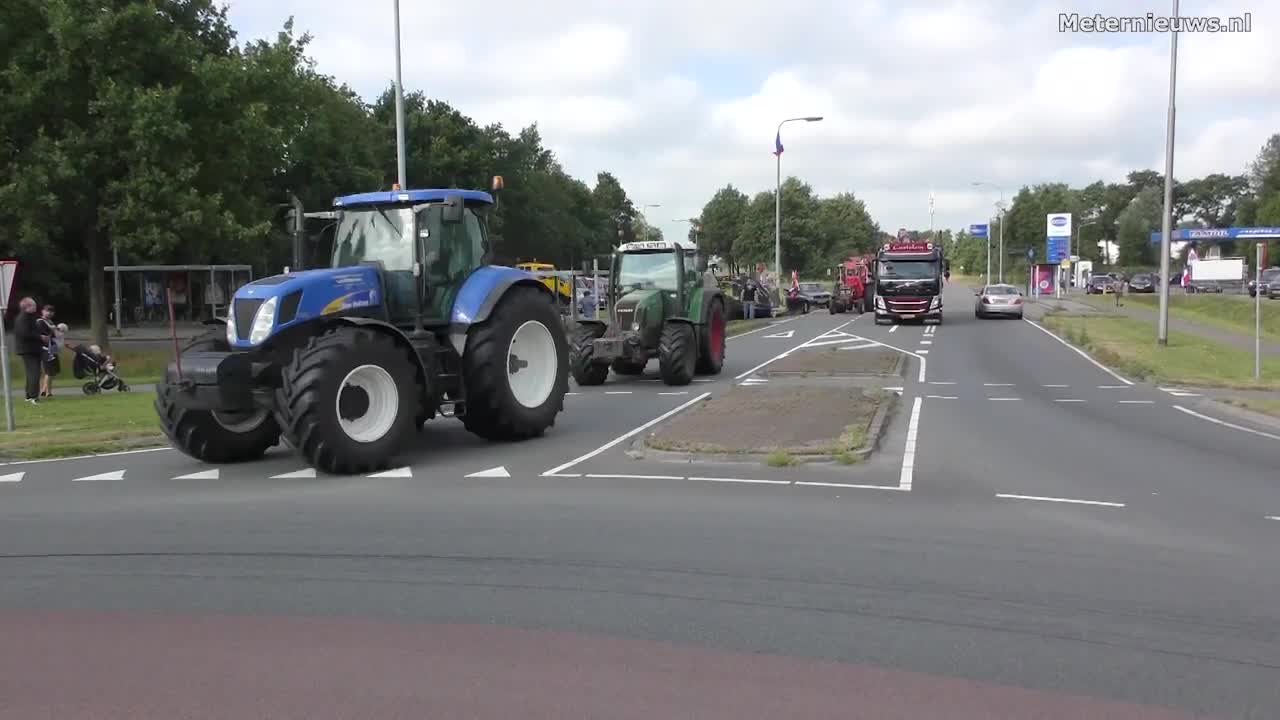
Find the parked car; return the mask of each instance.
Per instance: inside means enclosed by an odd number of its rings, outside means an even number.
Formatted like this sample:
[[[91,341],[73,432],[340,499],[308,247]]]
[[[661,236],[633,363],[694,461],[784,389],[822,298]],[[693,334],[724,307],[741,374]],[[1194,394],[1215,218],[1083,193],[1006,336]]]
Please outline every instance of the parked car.
[[[1137,273],[1129,280],[1129,291],[1133,293],[1156,293],[1158,285],[1158,274],[1148,273]]]
[[[818,282],[801,282],[796,289],[787,291],[787,305],[789,310],[799,310],[804,313],[808,313],[811,307],[827,307],[831,301],[831,292],[823,288]]]
[[[1113,291],[1114,287],[1115,279],[1111,274],[1095,273],[1090,278],[1086,286],[1086,294],[1104,294]]]
[[[1011,317],[1019,319],[1023,318],[1023,294],[1018,287],[1006,284],[995,284],[986,286],[975,293],[977,297],[975,304],[975,317],[981,319],[994,316]]]
[[[1263,296],[1272,299],[1280,298],[1280,267],[1272,267],[1262,271],[1261,283],[1258,287],[1256,278],[1248,282],[1248,292],[1250,297],[1255,297],[1259,291]]]

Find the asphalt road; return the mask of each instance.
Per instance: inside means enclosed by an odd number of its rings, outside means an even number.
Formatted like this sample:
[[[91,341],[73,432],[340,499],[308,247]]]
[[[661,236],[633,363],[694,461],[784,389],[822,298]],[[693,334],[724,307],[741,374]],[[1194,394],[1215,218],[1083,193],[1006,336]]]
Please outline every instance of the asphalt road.
[[[870,317],[816,313],[731,340],[724,372],[712,381],[671,389],[648,377],[575,390],[555,428],[542,439],[510,446],[476,442],[451,419],[430,422],[417,447],[382,477],[290,477],[303,467],[283,451],[252,465],[211,468],[169,451],[0,466],[0,718],[279,717],[457,717],[1272,718],[1280,700],[1280,432],[1214,414],[1189,396],[1116,378],[1027,321],[975,321],[968,291],[953,287],[942,326],[874,327]],[[910,354],[899,408],[873,461],[853,468],[674,463],[630,458],[625,450],[651,422],[733,383],[769,381],[767,362],[788,351],[886,345]]]

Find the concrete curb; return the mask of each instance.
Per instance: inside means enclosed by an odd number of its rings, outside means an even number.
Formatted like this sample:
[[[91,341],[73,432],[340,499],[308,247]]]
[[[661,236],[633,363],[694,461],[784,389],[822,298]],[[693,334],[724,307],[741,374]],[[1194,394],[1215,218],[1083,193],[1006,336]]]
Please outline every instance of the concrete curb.
[[[1196,406],[1202,410],[1218,412],[1231,416],[1237,419],[1275,430],[1280,430],[1280,418],[1230,404],[1217,398],[1199,398]]]

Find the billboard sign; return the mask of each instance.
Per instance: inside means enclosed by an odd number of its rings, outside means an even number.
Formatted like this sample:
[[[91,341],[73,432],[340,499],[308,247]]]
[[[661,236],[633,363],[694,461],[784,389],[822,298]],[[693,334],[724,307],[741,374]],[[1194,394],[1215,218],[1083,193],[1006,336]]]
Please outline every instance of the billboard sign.
[[[971,224],[969,227],[969,235],[976,237],[988,237],[988,224]]]

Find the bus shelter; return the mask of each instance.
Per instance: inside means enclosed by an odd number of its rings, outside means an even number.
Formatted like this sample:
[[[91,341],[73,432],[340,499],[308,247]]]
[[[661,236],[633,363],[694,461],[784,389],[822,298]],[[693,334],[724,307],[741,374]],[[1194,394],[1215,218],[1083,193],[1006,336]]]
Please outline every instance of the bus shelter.
[[[253,280],[252,265],[230,264],[193,265],[153,265],[105,266],[104,271],[113,279],[118,278],[118,285],[113,288],[113,321],[118,331],[124,324],[133,325],[159,324],[167,321],[168,301],[166,290],[171,293],[176,321],[198,322],[226,315],[229,304],[237,289]],[[114,307],[117,303],[119,307],[118,313]]]

